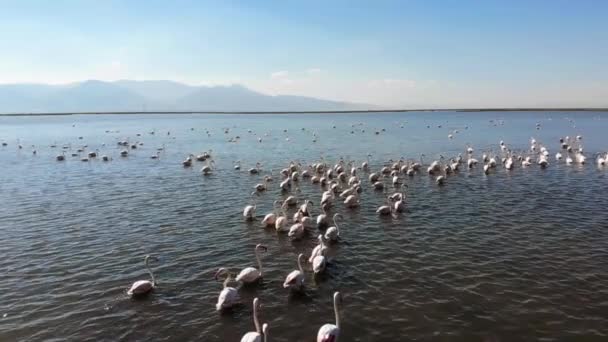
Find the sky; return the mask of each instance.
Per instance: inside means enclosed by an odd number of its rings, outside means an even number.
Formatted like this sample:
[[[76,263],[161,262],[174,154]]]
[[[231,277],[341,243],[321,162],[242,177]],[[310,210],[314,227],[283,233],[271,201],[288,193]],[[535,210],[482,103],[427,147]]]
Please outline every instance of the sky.
[[[149,80],[166,79],[195,85],[240,84],[266,94],[289,94],[360,103],[389,108],[553,107],[565,106],[588,107],[608,107],[608,1],[569,0],[439,1],[329,0],[223,1],[93,0],[0,0],[0,83],[45,83],[60,84],[92,79],[109,81],[123,79]]]

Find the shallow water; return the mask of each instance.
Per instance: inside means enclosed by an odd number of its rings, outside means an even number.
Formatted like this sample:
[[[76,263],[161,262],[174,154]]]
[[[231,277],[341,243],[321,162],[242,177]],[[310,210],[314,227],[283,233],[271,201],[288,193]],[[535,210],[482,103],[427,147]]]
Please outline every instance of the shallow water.
[[[251,302],[256,295],[262,301],[261,320],[270,324],[271,341],[313,341],[320,325],[333,321],[332,293],[338,289],[343,295],[342,341],[516,341],[608,338],[608,194],[608,168],[597,168],[593,153],[608,150],[606,138],[607,119],[599,113],[534,112],[461,113],[439,112],[331,115],[196,115],[0,117],[0,139],[9,145],[0,149],[0,226],[1,232],[0,341],[119,341],[238,341],[245,332],[253,330]],[[385,193],[373,191],[363,173],[362,207],[349,211],[340,202],[332,211],[344,214],[341,230],[342,242],[331,250],[331,263],[325,275],[315,281],[308,270],[306,294],[294,297],[281,287],[284,277],[295,268],[297,253],[309,254],[316,242],[314,229],[303,241],[292,242],[285,236],[260,227],[261,216],[272,210],[273,200],[286,197],[278,190],[278,171],[293,159],[309,165],[322,157],[333,163],[340,157],[362,163],[370,153],[373,172],[389,159],[425,157],[425,162],[464,153],[467,143],[474,147],[477,159],[483,150],[499,152],[500,139],[515,151],[528,150],[531,136],[551,151],[551,164],[546,170],[534,166],[506,171],[500,166],[488,176],[479,167],[449,176],[441,188],[425,172],[404,180],[408,186],[408,212],[392,218],[379,218],[374,210],[384,203]],[[252,247],[261,242],[270,248],[263,258],[265,277],[260,286],[240,289],[244,305],[223,316],[214,311],[221,284],[212,278],[217,267],[230,267],[235,271],[255,264]],[[125,291],[134,280],[147,279],[142,258],[147,252],[161,257],[153,266],[160,286],[144,300],[130,300]],[[587,165],[567,165],[554,159],[559,137],[581,135],[588,161]],[[246,223],[241,215],[254,185],[272,169],[276,181],[258,199],[258,222]],[[64,144],[71,144],[73,150],[84,144],[113,158],[105,163],[98,158],[86,163],[68,155],[62,163],[54,159]],[[218,168],[209,177],[200,175],[201,162],[184,169],[180,162],[189,154],[211,149]],[[298,198],[320,202],[321,187],[304,180],[298,184]],[[116,141],[126,139],[145,143],[121,159]],[[265,172],[252,177],[246,170],[260,161]],[[164,145],[158,161],[148,158]],[[236,159],[243,163],[240,172],[232,169]],[[238,135],[239,143],[226,142]],[[446,137],[457,128],[453,140]]]

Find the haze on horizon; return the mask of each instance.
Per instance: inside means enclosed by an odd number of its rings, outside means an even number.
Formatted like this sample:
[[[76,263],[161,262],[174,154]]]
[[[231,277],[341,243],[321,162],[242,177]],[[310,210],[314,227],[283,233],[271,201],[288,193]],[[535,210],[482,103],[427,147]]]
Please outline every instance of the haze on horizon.
[[[92,79],[106,81],[129,80],[170,80],[195,85],[238,84],[265,94],[294,95],[396,108],[567,107],[608,107],[608,20],[608,2],[598,1],[356,1],[182,1],[41,1],[9,1],[0,1],[0,84],[21,83],[62,84]]]

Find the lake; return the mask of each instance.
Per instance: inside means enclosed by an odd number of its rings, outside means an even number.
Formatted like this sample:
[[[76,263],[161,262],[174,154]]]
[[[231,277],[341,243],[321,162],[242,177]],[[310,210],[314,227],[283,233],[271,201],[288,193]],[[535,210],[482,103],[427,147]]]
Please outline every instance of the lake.
[[[606,113],[582,112],[411,112],[403,113],[279,115],[105,115],[0,117],[0,179],[0,270],[0,341],[236,341],[253,328],[251,301],[258,296],[262,302],[260,321],[270,323],[270,341],[313,341],[321,324],[333,322],[332,293],[339,290],[343,295],[341,341],[528,341],[599,340],[608,339],[608,167],[597,167],[594,154],[608,151]],[[292,161],[308,165],[323,160],[332,166],[342,158],[360,165],[369,158],[371,171],[377,172],[391,160],[419,160],[422,153],[424,164],[465,153],[469,145],[480,165],[448,175],[442,187],[423,170],[412,177],[401,176],[407,188],[407,212],[382,218],[375,211],[394,190],[389,178],[385,178],[386,191],[374,191],[362,169],[361,207],[349,210],[338,200],[330,213],[342,213],[340,243],[330,247],[330,262],[324,275],[315,279],[306,264],[306,291],[298,296],[281,287],[286,275],[296,268],[297,253],[309,254],[318,241],[315,227],[301,241],[293,241],[286,235],[260,226],[263,215],[272,210],[273,202],[291,194],[314,201],[313,215],[320,213],[321,186],[302,178],[287,195],[279,190],[280,171]],[[269,249],[262,257],[265,278],[258,286],[239,288],[243,305],[221,315],[214,305],[223,285],[212,277],[220,266],[234,270],[256,265],[253,248],[263,242]],[[549,167],[542,169],[535,163],[508,171],[500,165],[486,175],[483,170],[482,152],[502,156],[500,141],[517,154],[529,155],[531,137],[549,150]],[[155,254],[160,260],[151,264],[159,285],[146,299],[132,299],[125,292],[134,281],[149,278],[142,264],[145,254]],[[568,165],[553,158],[561,150],[559,138],[580,136],[588,163]],[[257,220],[248,223],[241,215],[253,189],[272,170],[270,189],[257,197]],[[187,155],[210,151],[216,166],[210,176],[201,175],[202,162],[194,162],[191,168],[181,166]],[[108,163],[98,157],[82,163],[78,148],[109,156]],[[120,158],[122,139],[139,145]],[[262,172],[255,176],[246,171],[260,162]],[[64,162],[55,160],[64,145],[68,151]],[[158,159],[149,158],[161,148]],[[233,169],[238,160],[243,168]]]

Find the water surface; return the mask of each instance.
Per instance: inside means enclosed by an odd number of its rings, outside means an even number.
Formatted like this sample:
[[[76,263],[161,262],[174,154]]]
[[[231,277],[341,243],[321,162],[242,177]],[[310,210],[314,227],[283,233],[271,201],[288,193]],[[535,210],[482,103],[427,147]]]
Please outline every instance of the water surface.
[[[325,115],[172,115],[0,117],[0,139],[9,145],[0,149],[0,256],[4,278],[0,283],[0,341],[238,341],[245,332],[253,330],[250,301],[257,296],[263,302],[261,321],[271,323],[271,341],[313,341],[320,325],[333,321],[331,294],[338,289],[344,294],[342,341],[546,341],[608,339],[608,194],[607,169],[596,167],[593,154],[608,150],[606,118],[597,113],[545,112],[512,112],[480,113],[439,112]],[[551,151],[551,165],[546,169],[517,167],[509,172],[501,168],[486,176],[480,167],[450,175],[442,188],[424,173],[405,179],[408,186],[408,212],[393,218],[379,218],[374,212],[387,195],[372,190],[364,174],[361,208],[349,211],[340,203],[333,211],[343,213],[342,242],[332,250],[332,261],[325,276],[315,282],[307,271],[307,289],[304,296],[292,296],[280,286],[285,276],[296,267],[297,253],[309,254],[315,243],[316,230],[299,243],[241,218],[253,186],[273,169],[275,184],[257,200],[259,217],[270,211],[274,200],[286,197],[278,189],[278,171],[293,160],[306,165],[324,159],[333,163],[341,157],[361,163],[369,155],[374,172],[391,159],[418,159],[423,152],[425,164],[440,156],[453,157],[473,145],[477,159],[483,150],[499,153],[500,139],[515,151],[528,150],[531,136]],[[259,287],[240,289],[244,305],[229,314],[219,315],[214,308],[221,285],[212,278],[217,267],[243,268],[254,265],[253,246],[264,242],[270,249],[263,258],[265,279]],[[148,252],[161,257],[154,267],[160,286],[145,300],[132,300],[125,294],[132,281],[148,278],[141,263]],[[580,135],[589,162],[585,165],[566,165],[553,160],[559,137]],[[54,160],[62,145],[70,145],[72,151],[85,144],[112,158],[107,164],[98,159],[85,163],[68,155],[64,163]],[[211,150],[217,166],[211,177],[200,175],[201,162],[190,168],[180,166],[186,155]],[[301,180],[296,196],[319,203],[322,188]],[[145,143],[121,159],[117,140]],[[245,171],[260,161],[264,172],[254,177]],[[242,161],[242,171],[233,170],[235,160]],[[164,146],[157,161],[149,157]],[[235,144],[227,140],[240,136]]]

